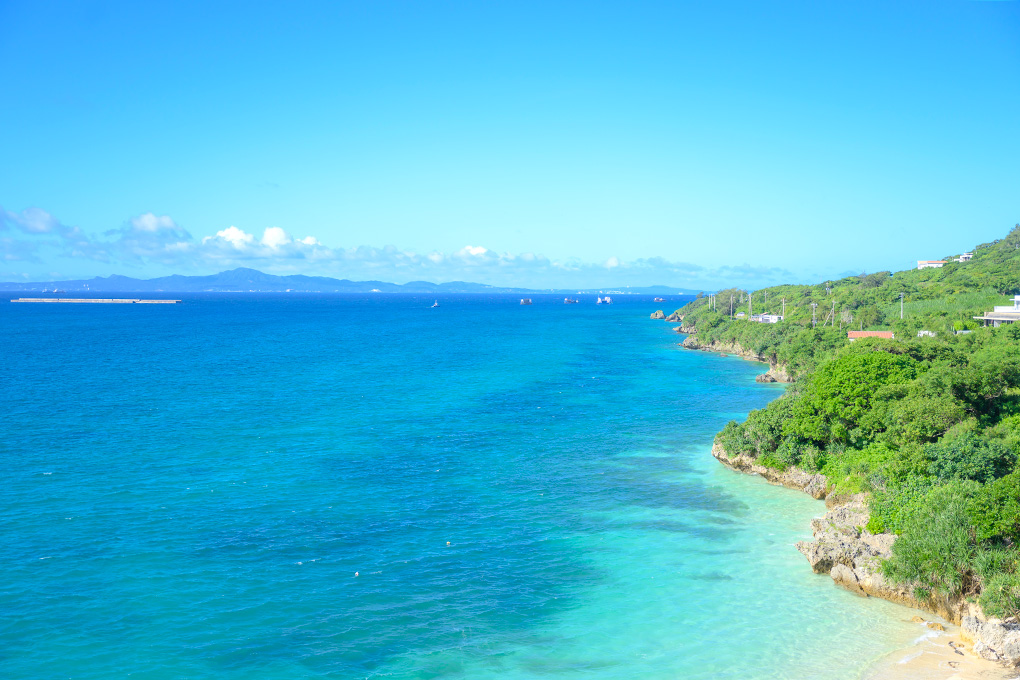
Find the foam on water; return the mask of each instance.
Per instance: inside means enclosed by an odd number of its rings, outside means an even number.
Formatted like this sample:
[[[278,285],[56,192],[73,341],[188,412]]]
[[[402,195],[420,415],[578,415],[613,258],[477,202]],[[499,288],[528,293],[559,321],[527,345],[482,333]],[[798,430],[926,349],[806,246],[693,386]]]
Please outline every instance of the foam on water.
[[[669,325],[647,320],[652,303],[621,295],[614,306],[563,305],[537,295],[529,308],[508,297],[449,297],[429,311],[433,298],[205,295],[163,308],[0,305],[5,494],[1,495],[0,674],[10,677],[286,678],[854,678],[872,661],[913,639],[910,612],[887,603],[856,598],[814,575],[792,545],[809,534],[809,522],[824,506],[804,495],[726,470],[709,456],[712,437],[728,419],[763,405],[783,388],[753,383],[757,364],[678,349]]]

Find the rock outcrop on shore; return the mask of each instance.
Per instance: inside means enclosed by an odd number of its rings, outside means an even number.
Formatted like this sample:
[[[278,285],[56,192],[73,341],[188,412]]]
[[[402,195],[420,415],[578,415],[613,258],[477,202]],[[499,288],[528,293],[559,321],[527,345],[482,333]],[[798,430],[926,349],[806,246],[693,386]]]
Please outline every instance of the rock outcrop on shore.
[[[962,633],[963,637],[973,642],[973,651],[983,658],[999,662],[1011,667],[1020,667],[1020,623],[1013,621],[984,621],[977,616],[964,616],[962,623]]]
[[[815,572],[829,575],[836,584],[859,595],[877,597],[915,608],[929,609],[948,619],[960,622],[960,611],[946,603],[922,602],[908,589],[889,582],[880,572],[880,562],[892,556],[892,546],[896,539],[894,534],[873,534],[864,529],[870,517],[863,494],[848,497],[830,496],[826,498],[828,510],[825,515],[812,521],[813,540],[798,542],[795,547],[804,555]]]
[[[788,372],[786,367],[778,364],[773,357],[762,356],[756,352],[748,350],[735,343],[725,343],[721,342],[701,343],[697,336],[692,334],[685,338],[681,344],[684,348],[732,354],[739,356],[745,359],[767,363],[771,366],[767,372],[758,376],[755,381],[766,383],[772,383],[776,382],[787,383],[795,382],[796,378]],[[689,333],[693,330],[681,325],[679,333]]]
[[[806,492],[814,498],[819,499],[824,499],[826,495],[826,478],[820,474],[814,474],[795,468],[782,471],[760,465],[754,458],[743,454],[730,457],[720,444],[716,443],[712,449],[712,455],[723,464],[737,471],[761,476],[771,483]]]
[[[666,316],[662,310],[657,310],[650,315],[651,320],[662,320],[666,319]]]
[[[771,367],[766,373],[756,376],[756,381],[762,383],[773,383],[777,382],[786,383],[790,383],[795,382],[795,378],[789,374],[784,366],[775,365]]]

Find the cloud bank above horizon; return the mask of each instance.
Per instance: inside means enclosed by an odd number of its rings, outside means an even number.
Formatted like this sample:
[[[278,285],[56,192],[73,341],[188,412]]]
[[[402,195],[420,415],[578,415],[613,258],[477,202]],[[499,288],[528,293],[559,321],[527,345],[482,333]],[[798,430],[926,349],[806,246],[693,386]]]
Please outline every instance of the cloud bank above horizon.
[[[462,280],[501,286],[544,288],[668,285],[683,288],[715,288],[731,285],[758,287],[791,281],[793,273],[778,267],[743,265],[712,268],[653,256],[626,261],[612,255],[601,262],[587,262],[576,259],[554,260],[537,253],[499,253],[480,245],[469,244],[454,252],[418,252],[393,246],[330,247],[311,234],[300,238],[278,226],[265,227],[260,235],[232,225],[198,239],[169,216],[147,212],[129,219],[120,226],[95,235],[68,225],[41,208],[34,207],[18,212],[0,208],[0,251],[3,263],[0,277],[7,280],[58,280],[114,273],[137,276],[144,268],[144,279],[155,275],[153,269],[162,269],[165,273],[206,274],[239,266],[253,267],[274,274],[308,274],[360,280],[380,280],[397,283],[419,280],[439,282]]]

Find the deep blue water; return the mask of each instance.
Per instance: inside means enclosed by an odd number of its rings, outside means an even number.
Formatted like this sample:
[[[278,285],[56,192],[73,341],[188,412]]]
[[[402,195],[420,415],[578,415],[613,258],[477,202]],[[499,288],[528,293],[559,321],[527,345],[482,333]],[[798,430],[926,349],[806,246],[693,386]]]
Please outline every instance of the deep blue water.
[[[724,423],[766,403],[782,389],[753,383],[761,365],[680,349],[670,324],[647,319],[650,311],[680,307],[680,298],[658,305],[645,296],[619,296],[613,306],[563,305],[560,297],[537,297],[529,308],[509,296],[445,296],[436,310],[425,296],[223,295],[187,295],[181,305],[41,305],[0,303],[0,454],[4,471],[0,508],[0,676],[8,678],[614,678],[853,678],[872,659],[908,641],[915,632],[894,605],[857,599],[815,576],[790,544],[809,535],[809,518],[824,511],[818,501],[723,469],[708,456],[713,435]]]

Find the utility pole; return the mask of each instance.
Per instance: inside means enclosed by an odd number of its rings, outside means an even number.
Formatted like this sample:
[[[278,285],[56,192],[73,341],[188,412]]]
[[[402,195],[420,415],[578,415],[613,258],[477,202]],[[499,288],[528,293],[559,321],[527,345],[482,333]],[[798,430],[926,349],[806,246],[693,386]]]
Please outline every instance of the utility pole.
[[[902,320],[904,317],[903,305],[904,293],[901,292],[899,297],[901,302],[900,319]]]
[[[752,315],[752,302],[753,292],[749,291],[748,298],[748,321]]]
[[[764,293],[763,312],[767,312],[767,288],[766,290],[765,288]]]
[[[786,302],[785,298],[786,297],[782,298],[782,314],[784,321],[785,319],[785,306]]]
[[[730,310],[730,316],[732,320],[733,314],[733,307],[734,297],[731,293]]]
[[[816,309],[818,305],[817,303],[811,303],[812,309],[812,327],[814,328],[816,325]]]
[[[835,326],[835,300],[833,300],[832,303],[832,312],[831,310],[832,318],[832,326]]]

